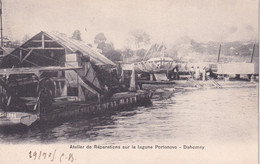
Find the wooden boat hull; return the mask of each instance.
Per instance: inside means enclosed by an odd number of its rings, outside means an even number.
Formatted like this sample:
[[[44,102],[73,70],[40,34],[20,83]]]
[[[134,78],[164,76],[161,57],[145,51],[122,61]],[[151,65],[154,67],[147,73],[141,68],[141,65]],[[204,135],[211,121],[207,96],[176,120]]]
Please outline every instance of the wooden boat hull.
[[[6,118],[1,118],[0,121],[0,126],[12,126],[16,125],[21,124],[20,120],[13,120]]]
[[[134,64],[135,71],[140,72],[154,73],[158,73],[170,71],[175,67],[178,65],[172,60],[174,59],[166,57],[165,57],[162,57],[158,58],[152,58],[146,61],[139,62]]]
[[[0,126],[7,126],[22,125],[29,126],[31,125],[35,122],[39,120],[39,116],[37,114],[33,114],[24,112],[1,112],[0,115]]]
[[[39,115],[37,113],[15,112],[0,112],[0,127],[10,126],[17,125],[30,126],[37,122],[48,123],[60,121],[64,121],[78,117],[105,113],[110,112],[117,110],[121,110],[134,107],[132,106],[139,106],[149,104],[153,92],[142,90],[138,90],[135,92],[123,92],[114,94],[110,99],[104,102],[82,102],[62,100],[58,101],[51,106],[48,111],[44,112]]]

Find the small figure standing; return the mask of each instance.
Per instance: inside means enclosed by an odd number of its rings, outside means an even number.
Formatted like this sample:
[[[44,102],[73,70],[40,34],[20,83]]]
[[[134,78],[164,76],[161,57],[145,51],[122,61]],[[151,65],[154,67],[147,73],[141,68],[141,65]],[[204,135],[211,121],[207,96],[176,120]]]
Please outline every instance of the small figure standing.
[[[196,80],[199,80],[200,78],[200,70],[198,65],[196,69],[195,76]]]
[[[176,79],[179,80],[180,79],[179,72],[179,66],[177,65],[175,69],[176,69]]]
[[[209,81],[211,79],[210,74],[210,72],[206,72],[206,77]]]
[[[177,78],[177,69],[175,67],[173,70],[173,79],[176,80]]]
[[[194,79],[194,75],[195,71],[193,65],[190,70],[190,74],[192,79]]]
[[[202,71],[202,80],[205,81],[206,79],[206,68],[204,67]]]

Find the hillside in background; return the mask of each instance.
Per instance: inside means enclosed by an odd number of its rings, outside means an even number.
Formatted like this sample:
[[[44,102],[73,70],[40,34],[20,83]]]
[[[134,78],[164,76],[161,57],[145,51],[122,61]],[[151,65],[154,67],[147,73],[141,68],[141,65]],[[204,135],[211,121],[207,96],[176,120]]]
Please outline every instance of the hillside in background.
[[[218,42],[213,42],[203,43],[197,42],[194,40],[188,37],[183,37],[178,40],[176,44],[172,45],[168,45],[166,50],[167,56],[171,57],[177,60],[188,62],[216,62],[217,60],[220,43]],[[221,49],[220,62],[224,61],[227,62],[249,62],[253,48],[254,42],[245,42],[237,41],[235,42],[225,42],[221,43]],[[254,62],[258,61],[259,57],[259,48],[258,43],[256,43],[255,48],[253,60]]]

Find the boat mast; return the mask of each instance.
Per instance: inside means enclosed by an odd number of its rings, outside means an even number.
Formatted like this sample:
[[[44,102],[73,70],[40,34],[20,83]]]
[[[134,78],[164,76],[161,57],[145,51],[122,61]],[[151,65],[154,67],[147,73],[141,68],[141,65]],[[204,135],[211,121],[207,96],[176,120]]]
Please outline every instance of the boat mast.
[[[1,47],[3,47],[3,26],[2,13],[2,0],[0,0],[0,17],[1,21],[0,19],[1,23],[0,29],[1,33]]]
[[[250,61],[252,64],[253,58],[253,57],[255,49],[255,45],[254,43],[253,48],[251,55]]]
[[[219,48],[219,49],[217,62],[219,62],[220,58],[221,46],[221,42]]]

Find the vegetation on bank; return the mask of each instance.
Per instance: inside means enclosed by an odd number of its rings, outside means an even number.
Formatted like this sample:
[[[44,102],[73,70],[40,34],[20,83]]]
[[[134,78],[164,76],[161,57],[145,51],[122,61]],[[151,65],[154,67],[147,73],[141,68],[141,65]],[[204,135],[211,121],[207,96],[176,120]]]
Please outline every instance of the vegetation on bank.
[[[165,48],[164,52],[163,52],[166,57],[170,57],[177,61],[182,62],[216,62],[220,45],[221,43],[221,54],[220,61],[231,62],[249,62],[253,49],[255,43],[255,48],[254,53],[253,62],[257,62],[259,59],[259,46],[258,42],[250,41],[244,41],[222,42],[212,41],[205,43],[199,42],[187,36],[182,37],[177,39],[177,40],[174,44],[160,43],[151,43],[150,35],[144,31],[139,29],[135,29],[137,30],[130,31],[124,47],[120,49],[115,49],[114,44],[107,38],[103,32],[98,33],[93,39],[93,44],[87,44],[91,47],[95,49],[112,61],[117,62],[121,61],[129,63],[134,62],[142,61],[147,54],[147,51],[153,46],[158,46],[163,45]],[[10,47],[15,48],[27,41],[30,37],[26,34],[22,40],[9,41],[7,46]],[[80,30],[75,30],[72,35],[71,38],[78,40],[82,40],[81,34]],[[156,57],[157,53],[152,56]]]

